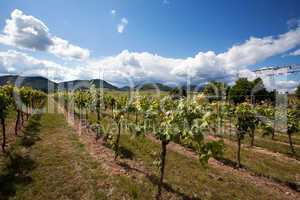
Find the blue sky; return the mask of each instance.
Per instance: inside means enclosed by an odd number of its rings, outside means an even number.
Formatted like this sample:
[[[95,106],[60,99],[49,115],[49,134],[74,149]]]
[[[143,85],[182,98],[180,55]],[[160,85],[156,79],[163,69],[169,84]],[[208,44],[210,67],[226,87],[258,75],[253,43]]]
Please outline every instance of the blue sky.
[[[218,55],[226,52],[234,46],[244,45],[252,37],[261,39],[271,35],[275,41],[279,35],[298,29],[300,22],[300,1],[294,0],[266,0],[262,1],[248,0],[243,1],[231,0],[225,1],[215,0],[205,1],[191,0],[187,1],[177,0],[156,0],[150,1],[144,0],[80,1],[68,0],[64,1],[54,0],[48,1],[32,0],[28,1],[14,0],[2,0],[0,4],[0,34],[9,36],[14,42],[0,42],[0,51],[14,53],[20,56],[33,58],[37,61],[50,61],[67,70],[73,70],[72,75],[56,77],[52,79],[61,80],[76,78],[90,78],[93,73],[98,75],[95,68],[105,64],[104,70],[118,71],[134,77],[134,81],[156,81],[179,82],[183,80],[187,73],[181,70],[190,69],[193,79],[200,79],[210,71],[202,73],[203,68],[211,68],[212,72],[211,77],[222,74],[222,70],[226,72],[238,68],[254,69],[258,66],[290,64],[300,63],[300,55],[289,55],[300,48],[297,34],[294,42],[281,50],[279,48],[276,52],[262,51],[267,55],[261,55],[244,62],[237,62],[227,61],[230,54],[219,60]],[[55,42],[56,47],[52,50],[29,48],[28,44],[19,43],[11,37],[13,33],[6,34],[3,30],[7,25],[6,20],[12,18],[11,14],[16,8],[23,13],[17,16],[32,16],[40,21],[46,26],[51,38],[58,37],[79,48],[87,50],[88,54],[76,54],[74,60],[73,49],[62,49],[59,41]],[[105,71],[104,78],[117,84],[127,84],[123,80],[119,80],[117,75]],[[4,71],[17,73],[17,66],[22,64],[17,62],[12,66],[4,66],[0,59],[0,66]],[[225,59],[228,66],[223,69],[219,66]],[[160,66],[163,72],[173,71],[170,75],[165,73],[159,74]],[[124,26],[121,34],[117,29],[118,25]],[[40,63],[37,68],[45,67],[44,62]],[[274,49],[279,47],[270,45],[266,48]],[[180,69],[172,69],[171,64],[183,66],[173,66]],[[216,55],[206,55],[210,50]],[[136,66],[143,68],[143,70],[136,70]],[[293,76],[292,80],[297,81],[297,76]],[[200,51],[206,54],[198,56]],[[89,67],[88,72],[82,70]],[[148,67],[152,62],[153,68]],[[246,48],[236,51],[244,51]],[[1,57],[8,56],[7,53]],[[33,38],[29,38],[31,43]],[[113,15],[112,10],[116,11]],[[64,52],[68,52],[66,56]]]

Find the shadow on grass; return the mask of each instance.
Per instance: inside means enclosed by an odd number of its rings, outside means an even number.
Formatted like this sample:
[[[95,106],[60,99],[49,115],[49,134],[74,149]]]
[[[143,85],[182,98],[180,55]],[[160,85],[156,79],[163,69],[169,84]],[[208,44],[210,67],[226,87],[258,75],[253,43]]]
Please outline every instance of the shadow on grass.
[[[294,190],[298,192],[300,192],[300,184],[299,182],[291,181],[283,181],[275,177],[267,175],[264,174],[256,171],[254,171],[250,168],[244,165],[241,165],[240,169],[244,169],[250,172],[256,176],[259,177],[263,177],[271,180],[272,181],[277,182],[277,183],[285,185]],[[237,162],[230,160],[230,159],[218,157],[217,159],[216,157],[214,158],[225,165],[229,166],[235,169],[239,169],[237,167]]]
[[[119,147],[119,156],[124,159],[128,159],[132,160],[135,157],[134,152],[133,152],[125,147],[121,145]],[[105,141],[105,142],[102,144],[106,147],[113,150],[113,148],[112,144],[109,144],[109,143]]]
[[[29,120],[28,124],[23,131],[24,133],[23,137],[21,139],[21,145],[25,147],[29,147],[35,144],[36,141],[40,140],[40,138],[38,135],[38,134],[40,130],[41,125],[40,123],[41,115],[35,114],[37,115],[33,115]]]
[[[0,175],[0,198],[1,200],[5,200],[9,199],[14,196],[18,187],[27,185],[31,183],[32,182],[32,178],[29,174],[29,172],[35,168],[36,166],[35,162],[31,159],[29,155],[21,155],[18,153],[13,152],[7,154],[6,167]]]
[[[10,151],[5,154],[5,161],[3,170],[0,173],[0,199],[5,200],[9,199],[14,196],[18,188],[29,184],[33,181],[30,175],[30,171],[36,167],[36,163],[26,152],[22,151],[20,147],[24,147],[26,148],[30,147],[35,144],[36,141],[40,140],[39,136],[38,136],[40,129],[41,124],[40,123],[41,115],[33,115],[29,120],[26,127],[23,129],[24,135],[20,138],[20,142],[17,142]]]
[[[153,174],[150,174],[141,170],[130,166],[126,163],[122,162],[117,163],[126,170],[129,171],[135,171],[142,174],[154,185],[158,185],[159,183],[159,177]],[[174,189],[171,185],[165,182],[164,181],[163,187],[166,191],[174,194],[180,197],[181,199],[186,200],[200,200],[200,198],[196,197],[192,197],[184,193]]]
[[[120,146],[119,149],[120,156],[121,158],[130,159],[132,160],[134,157],[134,153],[130,150],[122,146]]]
[[[214,157],[214,158],[223,164],[227,166],[229,166],[236,169],[238,168],[237,166],[237,162],[223,157]],[[246,167],[245,166],[241,164],[240,168],[245,168],[246,170]]]

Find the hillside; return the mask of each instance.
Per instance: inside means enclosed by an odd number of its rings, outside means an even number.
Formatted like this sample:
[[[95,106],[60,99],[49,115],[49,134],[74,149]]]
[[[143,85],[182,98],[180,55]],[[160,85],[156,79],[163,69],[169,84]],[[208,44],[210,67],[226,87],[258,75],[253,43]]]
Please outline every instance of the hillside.
[[[13,84],[17,86],[28,86],[34,88],[32,89],[36,89],[41,90],[46,92],[50,90],[54,89],[57,87],[57,83],[40,76],[28,76],[28,77],[13,75],[9,75],[5,76],[1,76],[0,79],[0,85],[9,84],[7,83]]]
[[[173,88],[160,83],[147,83],[145,84],[139,84],[134,87],[135,90],[143,90],[141,91],[150,90],[154,90],[159,89],[161,91],[171,91],[172,89]],[[131,89],[131,87],[127,86],[120,88],[120,90],[125,91],[127,91]]]
[[[91,86],[91,84],[95,84],[96,88],[98,88],[102,87],[106,89],[115,90],[119,90],[119,88],[105,81],[99,79],[85,80],[76,80],[57,83],[50,80],[44,77],[38,76],[30,76],[26,77],[15,75],[8,75],[6,76],[1,76],[0,79],[0,85],[4,85],[10,83],[19,86],[27,86],[40,90],[47,92],[47,91],[59,88],[60,89],[73,89],[74,87],[79,88],[77,87],[82,88],[82,87],[86,88]]]
[[[62,82],[58,83],[58,88],[60,89],[65,88],[63,89],[68,89],[70,90],[78,88],[89,88],[93,83],[96,87],[97,88],[103,88],[113,90],[119,90],[119,88],[103,80],[99,79],[93,79],[91,80],[75,80]]]

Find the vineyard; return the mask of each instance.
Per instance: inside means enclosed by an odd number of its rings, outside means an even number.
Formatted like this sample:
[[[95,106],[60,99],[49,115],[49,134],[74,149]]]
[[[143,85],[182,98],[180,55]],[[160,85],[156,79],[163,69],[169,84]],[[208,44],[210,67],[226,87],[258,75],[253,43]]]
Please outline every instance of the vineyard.
[[[9,85],[0,87],[1,125],[1,142],[2,151],[0,159],[0,199],[137,199],[258,199],[299,199],[300,183],[300,120],[299,103],[290,104],[284,111],[277,108],[270,102],[252,103],[248,100],[238,103],[234,103],[222,98],[208,98],[207,93],[192,93],[186,96],[175,95],[164,92],[159,95],[152,93],[135,93],[103,91],[93,86],[87,89],[70,92],[65,91],[48,94],[26,87],[17,88]],[[285,115],[286,127],[280,127]]]

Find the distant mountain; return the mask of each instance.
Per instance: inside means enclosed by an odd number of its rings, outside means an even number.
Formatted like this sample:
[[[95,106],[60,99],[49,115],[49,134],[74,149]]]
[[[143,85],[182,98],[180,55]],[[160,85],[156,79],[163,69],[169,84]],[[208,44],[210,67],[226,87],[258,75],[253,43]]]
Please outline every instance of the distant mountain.
[[[121,91],[129,91],[131,88],[132,87],[126,86],[119,88]]]
[[[127,86],[119,88],[111,84],[106,81],[100,79],[84,80],[76,80],[68,81],[57,83],[40,76],[30,76],[26,77],[15,75],[9,75],[5,76],[0,76],[0,86],[8,83],[15,84],[19,86],[28,86],[40,90],[47,92],[49,90],[57,89],[64,90],[72,90],[78,88],[89,88],[93,84],[98,88],[102,87],[109,90],[114,90],[127,91],[131,89],[131,87]],[[144,84],[139,84],[134,87],[135,90],[143,90],[141,91],[150,90],[154,90],[158,89],[161,91],[170,91],[174,88],[160,83],[146,83]],[[192,85],[189,87],[191,91],[201,91],[204,87],[197,87],[194,85]],[[187,86],[183,85],[182,84],[181,88],[186,90]]]
[[[91,80],[75,80],[63,82],[58,83],[58,88],[61,89],[66,89],[71,90],[79,88],[89,88],[93,83],[96,87],[97,88],[103,88],[113,90],[119,90],[119,88],[103,80],[99,79],[93,79]]]
[[[147,84],[142,84],[135,86],[135,89],[142,90],[154,90],[159,89],[161,91],[171,91],[172,89],[173,88],[166,85],[159,83],[145,83]]]
[[[106,89],[115,90],[119,90],[119,88],[103,80],[98,79],[86,80],[76,80],[57,83],[40,76],[30,76],[26,77],[15,75],[9,75],[5,76],[0,76],[0,85],[4,85],[9,83],[13,84],[17,86],[28,86],[33,88],[34,89],[42,90],[42,91],[46,92],[50,90],[63,89],[63,90],[67,89],[71,90],[75,88],[88,88],[93,84],[95,84],[96,88],[98,88],[102,87]]]
[[[41,90],[45,92],[47,92],[56,88],[57,87],[57,83],[40,76],[29,76],[27,77],[15,75],[8,75],[6,76],[0,76],[0,85],[4,85],[9,83],[18,86],[26,86],[31,87],[34,89]]]
[[[182,85],[181,88],[182,89],[186,90],[186,91],[190,90],[188,91],[195,92],[202,92],[205,86],[203,85],[188,85],[190,86],[186,85]]]

